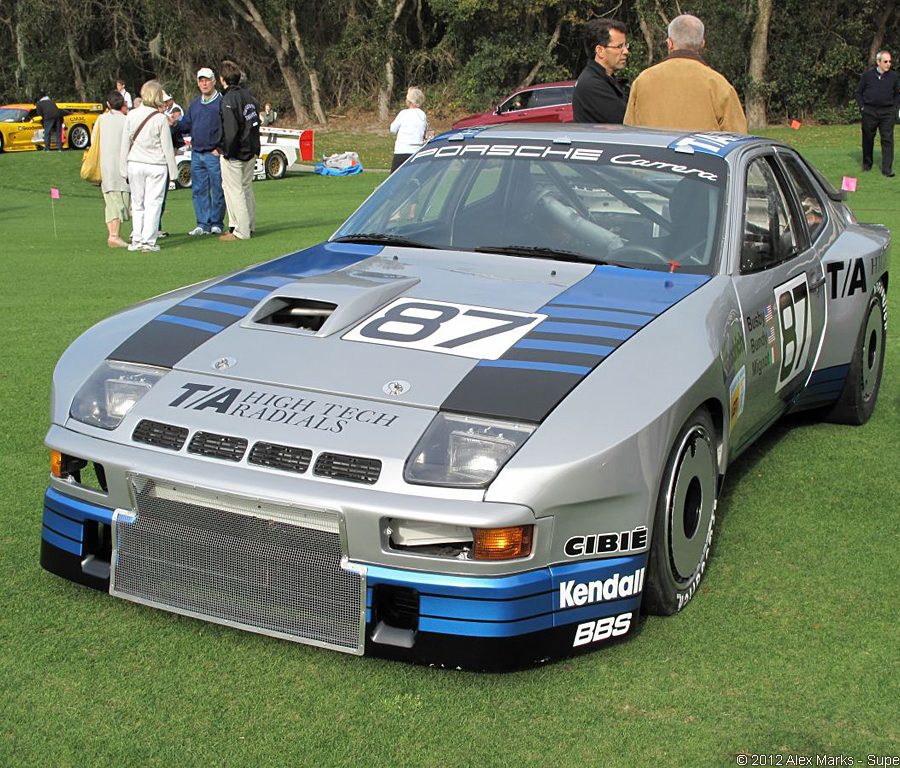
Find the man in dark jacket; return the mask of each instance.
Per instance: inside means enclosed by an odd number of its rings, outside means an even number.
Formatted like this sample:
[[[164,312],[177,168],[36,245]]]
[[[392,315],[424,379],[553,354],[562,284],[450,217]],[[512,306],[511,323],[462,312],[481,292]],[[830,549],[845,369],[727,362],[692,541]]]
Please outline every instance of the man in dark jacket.
[[[577,79],[573,99],[573,122],[622,124],[627,102],[627,86],[615,78],[614,74],[624,68],[628,57],[627,28],[623,23],[612,19],[593,19],[586,26],[585,40],[589,55],[594,55]]]
[[[222,138],[219,146],[223,187],[231,232],[222,235],[219,239],[223,241],[248,240],[255,229],[255,197],[252,186],[256,160],[260,152],[260,129],[259,104],[249,91],[240,85],[241,71],[237,64],[229,60],[223,60],[219,67],[220,80],[224,90],[221,113],[222,125]]]
[[[63,114],[56,104],[46,93],[42,92],[38,101],[35,107],[37,115],[41,117],[42,121],[44,141],[44,150],[50,151],[52,140],[55,138],[58,150],[63,150],[61,131]]]
[[[880,132],[882,155],[882,171],[885,176],[891,177],[895,175],[892,169],[893,155],[893,138],[894,124],[900,99],[900,79],[897,72],[891,70],[892,59],[889,51],[883,50],[876,54],[876,66],[863,74],[859,82],[857,93],[857,101],[861,111],[862,121],[862,136],[863,170],[869,172],[873,163],[874,140],[876,131]]]

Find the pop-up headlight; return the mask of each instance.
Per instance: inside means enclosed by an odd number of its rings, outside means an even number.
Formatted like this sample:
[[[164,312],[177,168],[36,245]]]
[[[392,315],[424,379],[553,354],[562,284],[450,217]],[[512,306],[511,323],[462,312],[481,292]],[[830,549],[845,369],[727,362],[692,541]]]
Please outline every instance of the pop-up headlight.
[[[471,416],[441,413],[433,420],[408,459],[404,471],[405,480],[410,483],[456,487],[484,487],[492,481],[502,467],[523,444],[535,429],[534,425],[488,420]]]
[[[70,415],[73,419],[89,425],[109,430],[115,429],[134,406],[168,371],[167,369],[112,361],[104,361],[78,391],[70,407]]]

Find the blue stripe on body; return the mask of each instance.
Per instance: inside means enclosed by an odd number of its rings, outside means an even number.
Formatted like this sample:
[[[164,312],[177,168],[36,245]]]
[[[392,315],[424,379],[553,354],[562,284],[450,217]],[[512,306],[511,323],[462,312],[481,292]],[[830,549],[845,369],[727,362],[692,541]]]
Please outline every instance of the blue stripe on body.
[[[501,359],[495,360],[483,360],[478,363],[476,367],[499,368],[517,369],[542,371],[584,376],[592,370],[590,367],[567,365],[510,359]]]
[[[114,509],[90,503],[65,495],[51,487],[46,490],[44,500],[45,506],[57,513],[75,521],[94,520],[108,524],[112,524]]]
[[[596,356],[602,356],[612,351],[612,348],[594,344],[538,339],[523,339],[513,346],[517,348],[566,352],[580,354],[586,354]]]
[[[252,299],[258,300],[267,296],[271,291],[260,289],[228,284],[221,284],[207,288],[202,292],[205,294],[210,294]]]
[[[42,528],[42,538],[57,548],[78,556],[81,556],[83,550],[81,542],[74,541],[66,537],[60,535],[49,529],[45,525]]]
[[[627,339],[636,332],[635,330],[599,324],[565,323],[545,320],[535,328],[534,332],[556,333],[623,340]]]
[[[467,577],[406,571],[378,566],[367,566],[367,621],[371,621],[372,590],[383,583],[413,588],[419,592],[420,606],[419,630],[437,633],[489,637],[509,637],[573,623],[638,610],[640,603],[640,594],[562,609],[560,605],[559,586],[570,579],[581,583],[609,579],[618,574],[620,579],[637,573],[646,566],[647,554],[562,564],[510,576],[492,577]]]
[[[179,325],[209,332],[215,334],[223,330],[226,326],[201,321],[167,314],[161,314],[154,320],[161,322]]]
[[[298,279],[337,271],[377,254],[384,250],[382,245],[323,243],[226,277],[219,283],[206,288],[150,321],[136,331],[109,355],[109,359],[169,367],[174,367],[179,361],[210,339],[203,334],[215,335],[231,325],[210,323],[167,313],[176,311],[178,307],[210,310],[190,302],[218,296],[233,297],[258,301],[264,299],[275,289]],[[183,333],[173,340],[170,324],[192,329],[193,333]],[[216,310],[237,318],[236,313],[218,308]],[[261,288],[253,285],[271,286]]]
[[[178,306],[191,307],[215,311],[240,317],[246,316],[249,312],[250,308],[240,305],[217,301],[196,298],[192,298],[181,302]]]
[[[549,318],[558,319],[586,320],[601,323],[619,323],[637,328],[641,327],[651,320],[654,316],[630,315],[618,312],[598,309],[562,307],[555,307],[551,305],[543,308],[539,312],[543,314],[547,314]]]
[[[83,521],[76,521],[57,513],[49,507],[45,505],[43,513],[43,525],[47,528],[55,532],[75,541],[83,541]]]

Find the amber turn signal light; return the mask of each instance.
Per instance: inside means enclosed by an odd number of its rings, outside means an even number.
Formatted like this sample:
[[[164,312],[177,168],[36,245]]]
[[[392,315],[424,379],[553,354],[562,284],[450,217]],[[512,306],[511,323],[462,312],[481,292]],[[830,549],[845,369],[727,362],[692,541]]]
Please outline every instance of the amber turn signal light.
[[[527,557],[531,552],[533,529],[532,525],[499,528],[475,529],[474,550],[474,560],[504,560]]]
[[[51,450],[51,475],[55,477],[62,477],[62,456],[61,452],[55,450]]]

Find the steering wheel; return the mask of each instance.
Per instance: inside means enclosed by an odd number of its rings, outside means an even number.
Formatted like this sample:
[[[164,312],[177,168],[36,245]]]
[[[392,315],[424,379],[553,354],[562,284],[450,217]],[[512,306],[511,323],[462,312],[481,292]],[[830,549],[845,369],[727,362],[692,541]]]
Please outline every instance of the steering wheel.
[[[672,260],[668,258],[658,250],[649,246],[637,243],[633,243],[622,246],[609,255],[617,261],[632,257],[649,256],[668,266],[672,265]]]

